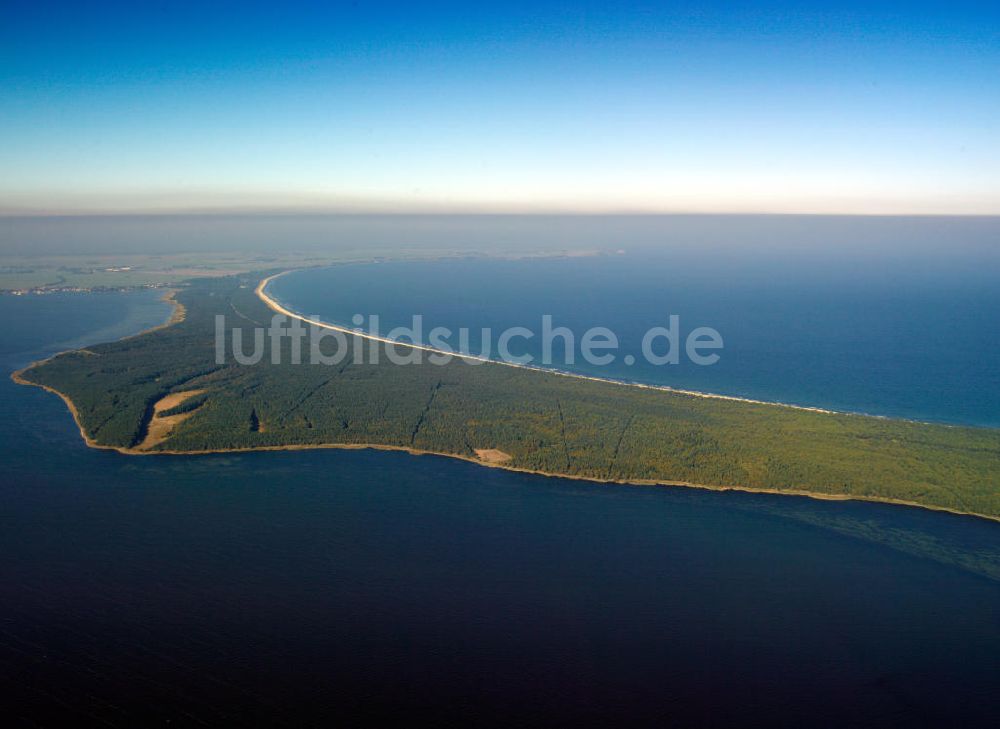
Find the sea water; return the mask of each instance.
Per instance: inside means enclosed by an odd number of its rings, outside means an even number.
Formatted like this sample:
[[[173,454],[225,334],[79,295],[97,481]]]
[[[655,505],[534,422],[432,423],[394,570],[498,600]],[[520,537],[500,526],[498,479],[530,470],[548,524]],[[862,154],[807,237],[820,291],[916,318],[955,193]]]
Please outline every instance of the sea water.
[[[370,331],[373,314],[383,335],[395,327],[412,327],[413,315],[421,316],[424,343],[431,328],[469,329],[469,351],[497,356],[498,334],[511,327],[525,327],[535,336],[511,339],[510,352],[557,369],[608,378],[829,409],[978,426],[1000,426],[1000,269],[990,253],[956,257],[953,249],[851,254],[846,260],[832,251],[705,250],[648,246],[583,257],[506,260],[482,258],[361,264],[297,271],[273,281],[268,290],[295,312],[354,327],[356,314],[363,317],[362,328]],[[698,326],[717,330],[724,346],[704,353],[720,355],[715,365],[698,365],[682,353],[677,364],[653,364],[642,355],[643,336],[653,327],[669,328],[674,315],[680,343]],[[589,364],[580,354],[581,337],[591,327],[606,327],[620,344],[611,364]],[[553,327],[566,327],[575,337],[575,358],[569,362],[563,338],[553,338],[552,361],[543,363],[543,317],[548,315]],[[654,353],[666,354],[667,339],[654,340]],[[459,350],[457,334],[450,345]]]
[[[903,507],[752,494],[599,485],[499,471],[444,458],[364,451],[289,451],[195,457],[129,456],[87,448],[57,396],[0,379],[0,688],[7,718],[54,722],[65,717],[118,724],[260,722],[297,724],[360,714],[383,718],[584,721],[654,720],[693,726],[712,722],[815,725],[988,723],[995,715],[1000,629],[1000,530],[994,522]],[[55,351],[129,334],[164,320],[168,307],[151,293],[0,297],[2,365],[6,373]]]

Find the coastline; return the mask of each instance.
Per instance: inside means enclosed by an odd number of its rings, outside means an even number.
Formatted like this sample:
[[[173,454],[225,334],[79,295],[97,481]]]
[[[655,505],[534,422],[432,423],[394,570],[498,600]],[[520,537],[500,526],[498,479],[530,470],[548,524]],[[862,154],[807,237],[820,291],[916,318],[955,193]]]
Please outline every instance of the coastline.
[[[86,348],[60,351],[42,359],[31,362],[25,366],[11,373],[10,377],[13,382],[20,385],[37,387],[60,397],[67,406],[82,437],[88,447],[105,450],[120,450],[113,447],[99,444],[88,435],[82,425],[77,407],[67,395],[51,387],[25,379],[24,374],[32,369],[66,353],[73,352],[86,351]],[[186,315],[186,309],[175,297],[179,289],[168,289],[160,299],[171,306],[170,314],[163,323],[153,326],[139,332],[121,337],[119,341],[127,340],[170,327],[183,321]]]
[[[122,337],[120,341],[131,339],[137,337],[172,326],[181,322],[186,318],[186,308],[175,298],[180,289],[176,288],[171,288],[166,290],[160,300],[171,306],[171,312],[168,318],[162,323],[136,333]]]
[[[110,446],[97,443],[87,436],[80,422],[78,411],[68,396],[50,387],[11,376],[19,384],[35,386],[59,396],[66,404],[87,446],[96,449],[113,451],[126,456],[205,456],[238,453],[321,450],[370,450],[407,453],[412,456],[432,456],[458,460],[488,468],[494,468],[510,472],[613,486],[689,488],[717,492],[731,492],[801,497],[822,501],[854,501],[916,508],[958,516],[978,518],[1000,523],[1000,516],[996,516],[923,504],[911,501],[884,497],[872,497],[810,491],[769,489],[732,485],[723,486],[673,480],[636,479],[632,480],[618,480],[530,469],[506,465],[501,462],[492,462],[460,454],[375,443],[324,443],[195,450],[151,450]]]
[[[38,387],[61,398],[70,412],[85,444],[90,448],[113,451],[128,456],[194,456],[267,451],[326,450],[374,450],[404,452],[414,456],[434,456],[462,460],[479,466],[550,478],[558,478],[599,484],[644,487],[678,487],[720,492],[735,492],[804,497],[822,501],[856,501],[918,508],[930,511],[983,519],[1000,523],[1000,516],[991,515],[924,504],[907,500],[799,490],[784,490],[731,485],[724,486],[672,480],[656,480],[648,479],[618,480],[528,469],[484,460],[461,454],[426,450],[403,446],[372,443],[333,443],[299,444],[237,448],[193,450],[146,450],[105,445],[95,442],[84,430],[77,407],[67,395],[49,386],[33,382],[22,377],[27,371],[66,352],[60,352],[30,364],[12,373],[10,378],[17,384]],[[472,357],[484,362],[532,370],[579,379],[657,390],[688,396],[736,401],[830,414],[853,415],[859,417],[879,417],[748,399],[625,382],[503,362],[480,357]],[[308,323],[381,342],[438,352],[433,348],[357,332],[352,329],[310,320],[287,309],[263,292],[269,282],[297,268],[263,278],[254,292],[272,310]],[[183,306],[174,297],[176,290],[170,290],[161,298],[173,306],[170,317],[163,323],[121,339],[129,339],[168,327],[183,321],[186,313]]]
[[[274,312],[300,321],[306,324],[385,344],[423,351],[433,354],[453,356],[458,359],[475,361],[480,363],[498,365],[575,379],[638,389],[652,390],[691,397],[778,407],[807,412],[936,425],[946,427],[959,427],[954,424],[922,421],[909,418],[894,418],[889,416],[860,412],[836,410],[804,405],[677,388],[666,385],[656,385],[588,375],[545,367],[515,363],[476,355],[464,355],[443,350],[427,345],[391,339],[341,325],[310,319],[293,311],[267,293],[266,288],[273,280],[302,269],[289,269],[266,277],[259,282],[254,292],[260,300]]]

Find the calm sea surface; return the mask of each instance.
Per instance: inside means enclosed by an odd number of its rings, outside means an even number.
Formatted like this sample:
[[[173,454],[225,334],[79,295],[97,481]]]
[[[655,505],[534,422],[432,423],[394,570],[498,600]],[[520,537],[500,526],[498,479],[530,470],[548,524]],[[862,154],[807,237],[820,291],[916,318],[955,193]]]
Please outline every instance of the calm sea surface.
[[[482,352],[482,327],[491,327],[493,357],[501,330],[519,325],[535,332],[534,339],[513,339],[512,353],[541,357],[542,315],[551,315],[554,326],[568,327],[576,336],[576,362],[567,363],[561,339],[555,340],[553,367],[580,373],[772,401],[923,420],[1000,427],[1000,249],[955,250],[959,243],[909,252],[902,246],[858,251],[777,249],[670,248],[645,247],[597,257],[506,261],[475,259],[354,265],[297,272],[274,281],[269,290],[297,312],[352,326],[352,316],[378,314],[383,335],[395,326],[411,326],[413,314],[423,316],[423,341],[433,326],[470,329],[469,352]],[[641,356],[643,334],[653,326],[669,326],[671,313],[679,317],[681,341],[696,327],[713,327],[725,342],[717,364],[699,367],[682,355],[678,365],[652,365]],[[605,326],[617,335],[621,348],[613,364],[598,366],[581,359],[578,344],[586,329]],[[624,361],[625,354],[637,358],[632,366]],[[459,350],[457,333],[449,342]],[[655,351],[666,351],[662,339]]]
[[[103,721],[114,726],[249,722],[294,725],[355,715],[500,724],[530,717],[560,724],[588,721],[785,726],[992,725],[1000,706],[1000,524],[892,506],[663,488],[611,487],[509,473],[445,459],[392,453],[319,451],[185,457],[128,457],[86,448],[60,399],[2,378],[0,385],[0,678],[5,724]],[[151,294],[0,297],[0,363],[5,373],[59,349],[122,336],[163,320],[166,307]],[[937,406],[940,393],[904,401],[905,412],[987,421],[986,410],[967,397],[951,410]],[[797,400],[817,386],[805,373],[796,391],[758,380],[749,394]],[[829,404],[877,409],[854,389],[830,386]],[[575,282],[593,261],[540,263]],[[704,311],[689,315],[724,330],[738,359],[740,335]],[[479,263],[455,263],[452,284],[476,277]],[[397,269],[400,302],[412,277]],[[601,297],[580,295],[578,306],[588,312]]]

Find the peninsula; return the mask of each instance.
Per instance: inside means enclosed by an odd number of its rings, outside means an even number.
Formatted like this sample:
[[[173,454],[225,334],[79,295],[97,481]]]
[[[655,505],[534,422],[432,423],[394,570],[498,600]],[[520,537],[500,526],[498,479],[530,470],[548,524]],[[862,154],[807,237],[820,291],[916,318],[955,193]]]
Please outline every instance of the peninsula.
[[[216,316],[224,315],[226,329],[266,327],[276,311],[297,317],[265,294],[265,281],[277,271],[193,280],[173,297],[183,315],[165,326],[131,338],[60,354],[14,374],[19,383],[41,386],[64,397],[89,445],[130,454],[181,454],[281,448],[376,447],[452,456],[489,466],[606,482],[695,486],[902,503],[1000,519],[1000,430],[938,425],[792,407],[650,387],[635,386],[494,363],[468,364],[457,358],[448,364],[353,363],[349,356],[336,365],[294,364],[287,351],[272,362],[270,347],[258,364],[218,363],[215,355]],[[329,325],[354,340],[355,333]]]

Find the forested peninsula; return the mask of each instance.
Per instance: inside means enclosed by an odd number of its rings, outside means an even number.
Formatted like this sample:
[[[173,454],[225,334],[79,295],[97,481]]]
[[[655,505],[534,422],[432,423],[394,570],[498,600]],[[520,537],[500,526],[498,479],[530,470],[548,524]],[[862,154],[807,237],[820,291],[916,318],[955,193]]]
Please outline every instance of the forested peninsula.
[[[217,314],[224,315],[226,342],[236,326],[250,342],[253,328],[268,326],[274,313],[255,291],[270,272],[194,280],[174,294],[180,315],[168,325],[127,339],[63,353],[14,374],[19,383],[41,386],[64,397],[89,445],[134,454],[188,454],[236,450],[327,447],[380,447],[457,457],[497,467],[608,482],[681,485],[897,502],[1000,519],[1000,430],[928,424],[851,414],[815,412],[771,404],[720,399],[555,375],[536,370],[485,363],[471,365],[456,358],[447,365],[354,362],[350,355],[336,364],[294,364],[288,350],[273,359],[268,338],[260,362],[250,365],[216,361]],[[308,333],[300,346],[311,347]]]

